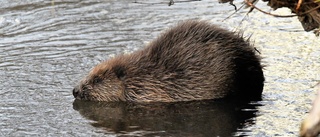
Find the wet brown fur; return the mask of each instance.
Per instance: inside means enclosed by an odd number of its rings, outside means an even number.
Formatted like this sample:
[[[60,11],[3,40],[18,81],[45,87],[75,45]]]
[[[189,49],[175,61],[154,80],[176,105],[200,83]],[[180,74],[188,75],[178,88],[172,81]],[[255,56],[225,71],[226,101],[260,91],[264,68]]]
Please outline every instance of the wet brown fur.
[[[229,97],[233,97],[240,100],[255,99],[260,98],[263,88],[264,78],[260,62],[260,58],[256,53],[254,48],[238,34],[223,29],[204,21],[185,21],[168,30],[143,49],[139,50],[127,55],[120,55],[103,62],[92,69],[88,76],[83,79],[73,92],[75,98],[84,100],[103,101],[121,101],[144,102],[169,102],[199,100],[213,99]]]

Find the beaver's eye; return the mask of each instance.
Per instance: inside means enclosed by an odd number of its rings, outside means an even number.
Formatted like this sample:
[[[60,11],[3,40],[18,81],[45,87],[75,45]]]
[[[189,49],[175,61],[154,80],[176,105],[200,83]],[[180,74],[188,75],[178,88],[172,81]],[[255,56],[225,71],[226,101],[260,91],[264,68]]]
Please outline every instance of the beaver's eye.
[[[96,83],[102,82],[101,81],[103,80],[99,77],[95,77],[93,80],[94,85]]]

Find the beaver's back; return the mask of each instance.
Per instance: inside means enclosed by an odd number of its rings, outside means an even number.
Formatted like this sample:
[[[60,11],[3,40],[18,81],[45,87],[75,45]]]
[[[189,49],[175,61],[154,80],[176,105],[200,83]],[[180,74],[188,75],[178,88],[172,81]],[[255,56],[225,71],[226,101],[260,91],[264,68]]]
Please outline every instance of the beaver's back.
[[[260,61],[260,57],[255,53],[255,49],[245,40],[238,34],[220,28],[203,21],[186,21],[170,29],[148,45],[145,49],[135,52],[130,55],[115,58],[115,63],[117,59],[125,71],[125,75],[122,79],[124,84],[126,99],[134,101],[167,101],[165,102],[211,99],[220,98],[228,96],[243,99],[258,99],[261,95],[263,87],[264,78]]]

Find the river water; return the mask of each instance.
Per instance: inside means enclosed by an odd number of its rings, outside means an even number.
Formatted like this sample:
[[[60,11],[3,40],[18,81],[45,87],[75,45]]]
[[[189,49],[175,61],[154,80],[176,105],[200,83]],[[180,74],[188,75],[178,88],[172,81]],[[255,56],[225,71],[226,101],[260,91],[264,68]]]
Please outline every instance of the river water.
[[[254,11],[244,18],[248,9],[240,11],[231,18],[225,19],[234,12],[234,8],[227,4],[220,4],[216,1],[206,0],[190,2],[176,1],[174,5],[168,7],[168,1],[124,0],[92,0],[88,1],[76,0],[1,0],[0,5],[0,116],[0,136],[156,136],[236,136],[240,135],[259,136],[297,136],[301,122],[310,108],[316,93],[316,86],[320,79],[320,40],[310,32],[304,32],[297,18],[276,18]],[[204,19],[230,30],[243,30],[246,37],[251,36],[251,41],[260,52],[263,57],[264,71],[266,79],[262,100],[248,104],[236,104],[228,102],[192,102],[165,104],[148,104],[142,105],[118,103],[102,103],[74,101],[71,91],[74,85],[95,65],[101,61],[120,53],[128,53],[141,48],[154,38],[163,30],[185,19]],[[281,9],[272,13],[281,14],[291,14],[287,9]],[[265,10],[270,11],[265,2],[260,2],[259,6]]]

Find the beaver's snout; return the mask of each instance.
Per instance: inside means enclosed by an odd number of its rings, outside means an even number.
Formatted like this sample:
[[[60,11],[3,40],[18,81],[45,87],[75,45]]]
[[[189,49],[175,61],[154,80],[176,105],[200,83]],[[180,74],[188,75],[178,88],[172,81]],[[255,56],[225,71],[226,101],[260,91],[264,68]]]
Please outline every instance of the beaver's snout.
[[[87,93],[87,88],[85,87],[79,86],[75,86],[77,87],[74,87],[73,91],[73,95],[75,99],[86,100],[87,100],[88,92]]]
[[[73,95],[76,99],[78,97],[79,93],[80,93],[78,88],[76,86],[73,90]]]

